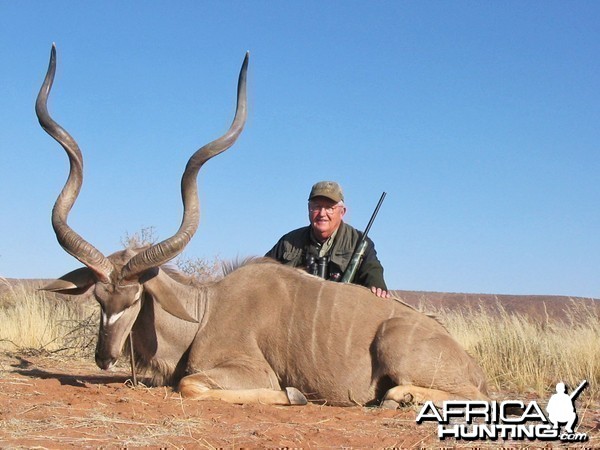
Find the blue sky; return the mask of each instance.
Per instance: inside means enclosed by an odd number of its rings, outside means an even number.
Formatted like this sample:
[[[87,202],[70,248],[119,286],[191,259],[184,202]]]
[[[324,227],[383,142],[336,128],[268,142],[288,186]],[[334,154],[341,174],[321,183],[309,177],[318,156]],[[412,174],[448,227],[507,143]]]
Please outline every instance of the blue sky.
[[[186,257],[223,258],[264,254],[284,232],[307,224],[306,200],[311,184],[322,179],[338,180],[344,188],[349,208],[347,221],[363,229],[382,191],[389,194],[371,231],[391,289],[510,294],[549,294],[600,297],[600,182],[600,3],[591,1],[556,2],[252,1],[163,1],[45,2],[0,0],[0,199],[0,277],[56,277],[80,264],[60,248],[51,229],[50,210],[67,176],[68,164],[64,150],[38,127],[33,106],[46,69],[52,42],[58,46],[58,70],[49,105],[51,115],[73,135],[84,153],[85,183],[69,219],[71,226],[106,255],[121,248],[122,236],[152,225],[161,240],[175,232],[181,220],[179,180],[187,159],[196,149],[226,131],[234,114],[236,78],[245,52],[250,50],[249,89],[250,112],[245,131],[235,146],[206,165],[199,175],[202,216],[199,230],[185,252]]]

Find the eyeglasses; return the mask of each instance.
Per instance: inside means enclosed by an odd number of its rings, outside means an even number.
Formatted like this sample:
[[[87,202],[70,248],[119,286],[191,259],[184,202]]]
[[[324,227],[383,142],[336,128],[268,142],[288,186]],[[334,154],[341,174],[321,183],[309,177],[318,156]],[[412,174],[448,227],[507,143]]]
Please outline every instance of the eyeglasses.
[[[331,215],[334,213],[335,209],[343,207],[343,205],[326,206],[322,205],[314,204],[309,203],[309,211],[312,213],[319,212],[323,209],[325,210],[326,214]]]

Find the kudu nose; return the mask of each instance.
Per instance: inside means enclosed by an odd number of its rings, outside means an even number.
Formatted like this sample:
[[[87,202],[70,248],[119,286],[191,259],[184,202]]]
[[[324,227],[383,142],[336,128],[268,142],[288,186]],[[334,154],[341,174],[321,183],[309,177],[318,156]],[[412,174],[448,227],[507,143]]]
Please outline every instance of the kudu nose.
[[[115,358],[105,356],[101,355],[98,353],[95,354],[95,359],[97,366],[103,370],[107,370],[109,369],[115,364],[116,360]]]

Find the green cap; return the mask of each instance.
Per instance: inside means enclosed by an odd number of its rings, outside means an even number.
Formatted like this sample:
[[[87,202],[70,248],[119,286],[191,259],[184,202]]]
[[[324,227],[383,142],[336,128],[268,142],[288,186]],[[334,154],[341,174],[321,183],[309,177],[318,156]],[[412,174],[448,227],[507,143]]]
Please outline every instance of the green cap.
[[[337,182],[331,181],[320,181],[313,185],[309,196],[309,200],[320,196],[328,198],[332,200],[337,203],[344,200],[343,192],[340,186]]]

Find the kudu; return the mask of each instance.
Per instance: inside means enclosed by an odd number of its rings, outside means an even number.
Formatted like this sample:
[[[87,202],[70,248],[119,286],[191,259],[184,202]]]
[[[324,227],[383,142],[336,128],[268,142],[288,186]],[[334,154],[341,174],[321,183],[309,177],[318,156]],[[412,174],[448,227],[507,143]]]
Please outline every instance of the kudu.
[[[46,286],[45,290],[78,295],[91,290],[101,308],[101,319],[95,358],[101,369],[111,368],[120,355],[127,336],[131,331],[138,364],[152,373],[154,384],[176,384],[183,396],[199,399],[218,399],[233,403],[260,402],[271,404],[305,404],[307,400],[342,405],[383,403],[387,406],[397,406],[397,402],[454,399],[487,399],[485,380],[481,369],[437,321],[398,300],[378,298],[364,287],[327,281],[275,262],[261,261],[243,266],[217,282],[200,285],[185,283],[163,265],[182,251],[197,229],[199,216],[196,174],[206,161],[230,147],[241,133],[246,117],[246,76],[248,56],[244,60],[238,81],[237,106],[233,123],[225,135],[201,148],[189,160],[182,178],[183,220],[175,235],[148,248],[125,250],[106,257],[67,225],[67,216],[75,202],[82,184],[82,154],[73,138],[50,117],[46,106],[55,71],[56,51],[53,45],[48,71],[36,102],[36,110],[41,126],[64,148],[71,162],[68,179],[53,208],[52,223],[60,246],[86,266],[67,274]]]

